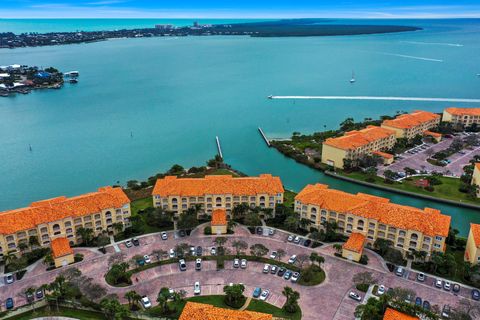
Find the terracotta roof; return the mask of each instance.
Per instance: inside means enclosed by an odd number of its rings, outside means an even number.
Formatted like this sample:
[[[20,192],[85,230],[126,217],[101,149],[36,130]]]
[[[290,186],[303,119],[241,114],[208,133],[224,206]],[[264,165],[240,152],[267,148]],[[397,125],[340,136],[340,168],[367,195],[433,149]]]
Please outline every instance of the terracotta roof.
[[[428,131],[424,131],[423,134],[426,135],[434,137],[441,137],[442,135],[442,134],[430,131],[426,130]]]
[[[56,238],[51,241],[51,245],[52,255],[55,258],[57,258],[72,254],[73,254],[73,250],[70,246],[68,239],[64,237],[59,237],[61,238]]]
[[[480,116],[480,108],[458,108],[452,107],[450,108],[446,108],[445,111],[453,115],[465,115],[476,116]]]
[[[269,314],[262,313],[250,311],[241,311],[221,308],[210,305],[192,302],[187,302],[179,319],[180,320],[272,320],[273,316]]]
[[[391,154],[379,151],[376,151],[372,153],[374,154],[387,159],[392,159],[394,156]]]
[[[353,194],[333,189],[329,189],[327,185],[316,184],[314,185],[308,185],[294,198],[304,204],[318,205],[320,208],[343,213],[349,213],[366,218],[375,220],[382,223],[406,230],[415,230],[421,232],[426,235],[433,236],[437,235],[447,237],[450,225],[451,217],[446,215],[441,214],[439,210],[428,208],[422,210],[417,208],[391,203],[389,199],[361,193]]]
[[[477,248],[480,248],[480,224],[475,224],[471,223],[470,226],[470,228],[472,232],[474,241]]]
[[[361,254],[363,251],[364,246],[366,238],[364,234],[353,232],[350,236],[347,241],[347,242],[344,243],[342,247],[347,250],[359,253]]]
[[[162,179],[158,179],[152,193],[153,195],[168,196],[193,196],[216,195],[224,194],[239,195],[245,195],[268,194],[273,195],[279,193],[283,193],[284,189],[281,181],[279,177],[274,177],[269,174],[263,174],[258,177],[245,177],[235,178],[230,175],[207,176],[204,178],[178,178],[174,176],[168,176]]]
[[[384,315],[383,320],[419,320],[419,318],[414,316],[411,316],[407,314],[403,313],[391,308],[387,308]]]
[[[375,126],[368,126],[367,128],[360,130],[355,130],[347,132],[343,136],[334,138],[329,138],[323,143],[340,149],[347,150],[355,149],[368,144],[374,141],[390,137],[396,133],[392,130]]]
[[[0,212],[0,234],[10,234],[35,228],[37,225],[60,220],[65,218],[82,216],[100,212],[105,209],[114,208],[120,208],[124,205],[131,202],[121,188],[104,187],[98,189],[98,192],[94,192],[70,198],[60,197],[34,202],[29,207]]]
[[[478,163],[475,163],[475,168],[480,171],[480,162],[476,162]]]
[[[398,116],[392,120],[385,120],[382,122],[382,126],[387,126],[400,129],[409,129],[420,125],[424,123],[429,122],[435,119],[440,119],[440,115],[433,113],[425,111],[414,111],[409,114],[403,114]]]
[[[211,224],[214,225],[226,225],[227,223],[227,218],[226,211],[223,209],[214,209],[212,213],[212,219]]]

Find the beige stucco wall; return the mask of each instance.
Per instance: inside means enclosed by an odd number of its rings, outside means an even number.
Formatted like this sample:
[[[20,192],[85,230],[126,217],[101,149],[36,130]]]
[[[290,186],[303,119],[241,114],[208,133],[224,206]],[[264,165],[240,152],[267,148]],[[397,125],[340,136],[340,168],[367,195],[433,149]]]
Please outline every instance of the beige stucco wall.
[[[58,268],[64,266],[66,266],[74,262],[74,255],[72,254],[70,254],[68,255],[54,259],[55,267]]]
[[[322,163],[333,166],[333,167],[343,169],[344,165],[344,160],[346,157],[347,151],[323,143],[322,148],[322,155],[321,159]]]
[[[345,249],[342,249],[342,257],[346,258],[346,259],[358,262],[361,258],[361,254],[356,252]]]
[[[475,264],[479,263],[480,253],[480,248],[477,248],[477,247],[474,240],[472,230],[470,230],[469,233],[466,246],[464,259],[466,260],[464,261],[469,261],[470,263]],[[467,252],[468,254],[468,260],[467,257]]]
[[[474,166],[474,169],[472,177],[472,182],[471,180],[472,185],[475,185],[480,186],[480,170],[476,167],[478,166]],[[480,187],[478,191],[477,189],[477,197],[480,197]]]
[[[452,120],[452,115],[445,110],[443,111],[442,120],[444,122],[451,122]]]
[[[212,225],[211,227],[212,235],[219,234],[226,234],[227,232],[227,226],[225,225],[222,226],[218,225]]]
[[[381,124],[381,127],[384,128],[391,130],[395,132],[395,137],[398,138],[404,138],[405,136],[405,130],[399,128],[393,127],[383,124]]]

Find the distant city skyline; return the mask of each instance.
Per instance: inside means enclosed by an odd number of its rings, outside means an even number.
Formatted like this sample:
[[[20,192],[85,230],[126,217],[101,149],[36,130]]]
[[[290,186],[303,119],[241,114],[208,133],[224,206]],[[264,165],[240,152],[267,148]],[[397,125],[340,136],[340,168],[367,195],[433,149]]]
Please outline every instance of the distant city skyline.
[[[181,1],[123,0],[1,0],[0,18],[146,18],[287,18],[314,17],[339,18],[480,18],[480,3],[476,0],[461,0],[457,1],[447,0],[425,0],[420,4],[414,0],[375,1],[371,0],[343,1],[326,0],[322,1],[306,0],[289,1],[285,0],[268,0],[264,1],[244,0],[240,1],[224,0],[207,0],[202,2],[190,0]]]

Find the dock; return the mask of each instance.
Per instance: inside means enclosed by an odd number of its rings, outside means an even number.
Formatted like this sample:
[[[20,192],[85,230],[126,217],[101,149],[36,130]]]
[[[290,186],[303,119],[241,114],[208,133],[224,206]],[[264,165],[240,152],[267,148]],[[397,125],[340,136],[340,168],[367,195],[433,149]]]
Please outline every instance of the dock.
[[[216,142],[219,156],[223,159],[223,156],[221,147],[220,142],[218,136],[216,136]]]
[[[262,127],[258,127],[258,130],[266,143],[268,147],[271,147],[271,145],[269,141],[261,128]]]

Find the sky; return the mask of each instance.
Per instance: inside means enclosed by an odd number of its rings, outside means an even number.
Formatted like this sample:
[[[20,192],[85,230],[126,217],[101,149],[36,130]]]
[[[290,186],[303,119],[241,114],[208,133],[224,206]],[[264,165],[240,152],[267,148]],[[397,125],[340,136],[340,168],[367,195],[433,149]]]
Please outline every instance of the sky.
[[[234,0],[109,0],[0,0],[0,18],[149,18],[296,18],[300,17],[351,18],[467,18],[471,17],[480,18],[480,0],[369,0]]]

